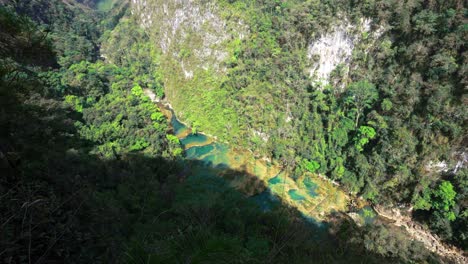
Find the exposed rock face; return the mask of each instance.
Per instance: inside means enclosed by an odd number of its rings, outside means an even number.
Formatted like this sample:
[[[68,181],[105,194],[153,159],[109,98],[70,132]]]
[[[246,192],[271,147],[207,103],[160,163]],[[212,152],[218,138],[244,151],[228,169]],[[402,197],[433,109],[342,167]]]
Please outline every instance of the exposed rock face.
[[[252,130],[253,134],[253,135],[258,137],[265,142],[267,142],[268,141],[270,136],[266,133],[260,131],[254,130]]]
[[[331,73],[338,65],[348,66],[354,45],[355,40],[354,36],[349,34],[348,31],[353,26],[349,24],[342,24],[334,27],[331,31],[323,35],[315,41],[310,44],[308,48],[308,58],[315,62],[310,70],[310,77],[316,82],[320,82],[325,85],[327,84]]]
[[[425,247],[429,250],[436,253],[441,256],[448,258],[455,263],[468,263],[468,258],[465,256],[463,251],[450,246],[444,243],[439,237],[435,236],[428,230],[427,230],[419,224],[414,222],[409,215],[411,210],[401,210],[397,208],[392,208],[390,209],[379,206],[375,206],[374,209],[380,216],[388,219],[394,221],[393,225],[405,228],[411,238],[417,241],[422,242]]]
[[[364,221],[363,220],[359,215],[359,214],[355,212],[351,212],[346,214],[350,217],[351,217],[351,218],[356,224],[357,225],[360,227],[362,227],[364,225]]]
[[[434,161],[430,161],[425,167],[426,171],[433,172],[445,172],[449,171],[447,162],[445,161],[438,161],[440,162]]]
[[[210,67],[216,71],[223,71],[222,62],[225,61],[229,54],[226,48],[226,42],[234,38],[238,38],[243,37],[245,29],[240,21],[229,21],[229,23],[221,18],[219,7],[212,1],[182,0],[132,0],[132,13],[139,17],[141,25],[147,29],[152,35],[164,54],[171,54],[175,59],[179,61],[185,78],[192,78],[196,69],[200,67],[206,70]]]
[[[468,162],[468,154],[465,149],[462,151],[454,151],[451,155],[451,159],[447,160],[449,161],[444,160],[440,161],[429,161],[425,166],[425,170],[428,172],[438,172],[436,173],[445,172],[451,172],[455,174],[461,169],[466,167],[466,165]]]
[[[456,174],[460,169],[465,168],[467,163],[468,163],[468,154],[466,151],[463,151],[455,153],[455,157],[457,160],[457,162],[453,169],[453,173],[455,173]]]
[[[308,51],[308,57],[312,62],[312,66],[309,71],[312,82],[322,88],[329,83],[330,76],[334,70],[337,70],[338,75],[345,79],[347,78],[353,50],[356,44],[361,40],[362,34],[367,34],[371,28],[371,19],[361,19],[361,21],[358,25],[354,25],[344,18],[339,24],[334,26],[326,33],[322,35],[314,41],[309,44]],[[379,37],[383,33],[379,30],[374,32],[373,37]]]

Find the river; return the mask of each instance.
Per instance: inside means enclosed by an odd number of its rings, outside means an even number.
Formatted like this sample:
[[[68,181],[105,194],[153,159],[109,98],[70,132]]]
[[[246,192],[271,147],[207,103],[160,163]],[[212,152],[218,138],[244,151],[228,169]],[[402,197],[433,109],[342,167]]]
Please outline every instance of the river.
[[[333,182],[328,180],[323,176],[307,173],[303,175],[295,175],[297,180],[293,180],[290,173],[282,170],[280,166],[263,159],[256,159],[251,151],[235,148],[225,143],[218,142],[215,138],[201,133],[191,134],[192,130],[180,121],[169,103],[159,101],[151,90],[145,88],[144,93],[154,102],[155,102],[170,122],[173,134],[178,137],[185,153],[185,159],[190,164],[189,175],[197,175],[202,176],[213,175],[225,178],[231,186],[246,194],[251,199],[257,203],[262,210],[268,211],[281,203],[285,203],[296,208],[303,215],[305,219],[324,229],[327,227],[326,222],[328,216],[334,212],[348,213],[353,219],[359,225],[374,223],[377,217],[381,217],[392,220],[391,225],[402,226],[406,229],[412,239],[421,241],[428,250],[451,259],[456,263],[466,263],[467,259],[460,250],[455,249],[442,243],[439,238],[434,238],[428,230],[414,224],[410,219],[405,221],[381,213],[381,210],[375,210],[363,201],[361,209],[354,213],[348,212],[348,204],[351,199],[342,189]]]
[[[227,179],[231,186],[246,194],[264,210],[269,210],[280,201],[298,209],[306,219],[310,219],[317,223],[321,223],[326,220],[327,216],[336,211],[346,212],[349,199],[348,195],[331,182],[312,174],[298,175],[294,181],[289,172],[284,171],[279,165],[263,159],[256,159],[253,153],[247,150],[232,147],[225,143],[219,142],[212,137],[200,133],[192,134],[191,129],[178,120],[170,104],[160,102],[150,90],[146,89],[145,94],[149,96],[152,101],[156,102],[161,110],[168,119],[172,128],[173,134],[178,137],[185,153],[185,159],[191,162],[190,175],[216,175]]]

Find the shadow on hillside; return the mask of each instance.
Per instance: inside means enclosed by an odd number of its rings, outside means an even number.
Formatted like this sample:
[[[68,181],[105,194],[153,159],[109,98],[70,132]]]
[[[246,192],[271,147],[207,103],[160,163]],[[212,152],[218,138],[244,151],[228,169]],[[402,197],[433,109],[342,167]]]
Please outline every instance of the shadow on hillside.
[[[70,262],[85,263],[261,263],[402,263],[406,261],[398,258],[384,258],[365,249],[362,237],[363,231],[345,216],[336,212],[325,225],[319,225],[306,219],[296,210],[277,199],[266,208],[262,204],[231,187],[228,181],[215,175],[226,172],[225,168],[207,168],[211,173],[204,175],[190,175],[194,169],[209,166],[205,163],[195,161],[169,160],[157,157],[149,157],[139,153],[129,153],[112,160],[88,154],[88,150],[94,143],[78,138],[71,119],[58,107],[44,107],[52,102],[37,106],[29,106],[19,111],[6,122],[0,143],[0,173],[0,208],[4,214],[0,218],[0,258],[7,263],[66,263]],[[230,171],[227,175],[246,175],[258,189],[266,189],[254,176],[242,171]]]

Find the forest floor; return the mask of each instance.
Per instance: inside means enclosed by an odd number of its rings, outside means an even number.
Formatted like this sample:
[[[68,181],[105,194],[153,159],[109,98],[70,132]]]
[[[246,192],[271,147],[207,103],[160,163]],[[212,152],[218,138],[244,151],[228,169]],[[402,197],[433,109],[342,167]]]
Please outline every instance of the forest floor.
[[[443,257],[445,257],[457,263],[463,264],[468,262],[468,258],[463,251],[453,246],[450,246],[442,242],[440,238],[434,235],[428,230],[418,223],[412,220],[410,216],[401,212],[401,210],[394,208],[390,209],[386,209],[382,207],[378,206],[374,206],[374,209],[380,216],[389,220],[396,226],[405,228],[410,235],[412,239],[422,242],[427,249]]]

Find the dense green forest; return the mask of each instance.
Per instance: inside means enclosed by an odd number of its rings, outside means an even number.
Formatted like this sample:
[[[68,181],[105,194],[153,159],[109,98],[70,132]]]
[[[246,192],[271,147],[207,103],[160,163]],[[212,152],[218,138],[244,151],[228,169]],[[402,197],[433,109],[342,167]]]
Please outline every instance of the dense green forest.
[[[445,261],[427,251],[420,243],[408,239],[402,231],[383,224],[359,227],[341,213],[331,216],[327,230],[311,224],[294,209],[280,203],[267,212],[219,177],[187,177],[183,149],[161,111],[142,91],[148,87],[160,98],[173,91],[169,85],[177,80],[172,60],[163,53],[131,12],[127,1],[27,0],[21,1],[0,1],[0,226],[0,263],[436,263]],[[466,9],[462,1],[288,1],[264,0],[260,1],[217,1],[223,10],[222,18],[236,17],[245,21],[255,36],[229,42],[230,58],[225,62],[227,76],[215,76],[210,71],[196,72],[194,91],[183,96],[193,96],[184,108],[186,121],[195,129],[211,133],[232,144],[251,149],[257,155],[270,157],[296,177],[305,172],[320,173],[340,182],[346,191],[377,204],[412,204],[416,210],[415,218],[427,225],[444,239],[466,250],[468,246],[468,172],[463,168],[455,174],[424,170],[430,160],[449,160],[453,153],[466,147]],[[320,32],[328,29],[337,13],[345,13],[356,21],[365,16],[389,28],[376,43],[361,42],[363,52],[353,53],[351,74],[342,93],[332,86],[321,89],[311,84],[305,71],[307,44]],[[269,141],[247,134],[253,128],[268,134]],[[189,59],[191,55],[188,45],[177,54]]]
[[[195,127],[215,135],[229,142],[255,151],[259,157],[266,156],[275,160],[299,177],[303,171],[320,173],[340,182],[347,191],[379,204],[406,204],[414,207],[417,215],[442,237],[467,249],[467,202],[466,169],[459,170],[455,176],[450,169],[445,172],[428,168],[429,162],[447,160],[452,168],[457,161],[454,156],[466,153],[466,112],[467,56],[465,46],[467,39],[467,10],[464,1],[426,1],[420,0],[396,1],[242,1],[219,1],[219,16],[229,21],[241,20],[249,26],[250,34],[246,37],[225,41],[224,47],[230,54],[222,64],[227,69],[225,74],[216,73],[214,69],[193,69],[193,78],[185,79],[180,65],[188,65],[195,60],[199,36],[187,29],[183,39],[170,47],[168,52],[153,58],[164,66],[161,70],[168,97],[183,119]],[[348,76],[337,68],[330,77],[336,81],[324,87],[311,83],[306,69],[311,63],[306,55],[308,44],[343,19],[344,15],[357,25],[363,17],[372,19],[371,30],[383,32],[378,38],[371,38],[369,32],[357,32],[362,35],[353,52]],[[162,30],[155,25],[147,29],[156,44],[162,37],[157,35]],[[154,0],[153,11],[163,2]],[[227,23],[226,30],[235,31]]]

